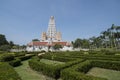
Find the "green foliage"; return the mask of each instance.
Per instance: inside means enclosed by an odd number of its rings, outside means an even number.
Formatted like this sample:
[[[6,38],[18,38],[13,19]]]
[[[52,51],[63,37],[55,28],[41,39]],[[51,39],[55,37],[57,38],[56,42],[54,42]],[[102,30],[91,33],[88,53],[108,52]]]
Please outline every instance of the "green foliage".
[[[59,76],[59,67],[61,66],[54,66],[46,64],[45,63],[39,62],[35,60],[30,60],[29,62],[29,66],[33,69],[39,72],[41,72],[46,75],[54,78],[58,78]]]
[[[81,39],[77,38],[74,43],[73,41],[72,43],[74,48],[89,48],[89,40],[85,39]]]
[[[105,52],[106,51],[101,52],[103,51],[88,51],[89,54],[84,54],[84,51],[80,51],[82,52],[53,52],[47,53],[43,55],[42,56],[42,57],[38,58],[37,56],[37,58],[33,58],[33,59],[29,61],[29,64],[32,69],[37,71],[40,72],[41,72],[46,75],[57,79],[57,78],[61,77],[64,80],[107,80],[107,79],[95,77],[86,75],[87,72],[93,67],[99,67],[109,69],[120,71],[120,56],[116,55],[118,56],[112,55],[106,55],[107,51]],[[40,62],[40,60],[41,58],[43,59],[47,59],[57,61],[65,62],[65,64],[59,65],[54,65],[48,64],[49,62],[48,63]],[[54,58],[51,57],[54,55]],[[116,53],[115,51],[114,53]],[[82,59],[84,60],[81,60]]]
[[[27,56],[23,56],[17,57],[22,61],[29,59],[35,55],[33,54]]]
[[[14,42],[12,41],[10,41],[9,44],[12,48],[14,46]]]
[[[102,54],[109,55],[115,55],[116,53],[116,51],[103,49],[101,51]]]
[[[39,39],[34,39],[31,41],[39,41]]]
[[[103,68],[116,70],[120,71],[120,62],[114,61],[110,61],[96,60],[94,60],[90,61],[92,60],[87,61],[89,60],[82,62],[71,67],[67,68],[63,70],[62,69],[61,75],[62,79],[65,80],[106,80],[106,79],[94,77],[85,75],[85,73],[86,73],[93,67],[98,67]]]
[[[14,53],[14,56],[17,57],[21,56],[25,56],[25,53],[23,52],[18,52]]]
[[[74,41],[76,42],[73,42],[73,47],[75,48],[79,48],[81,45],[82,44],[81,39],[79,39],[79,38]]]
[[[21,60],[20,59],[16,59],[8,62],[11,66],[15,67],[21,65]]]
[[[52,47],[56,50],[60,50],[58,49],[62,48],[62,45],[58,44],[56,44]]]
[[[3,45],[7,45],[8,43],[8,41],[7,41],[5,36],[6,35],[0,34],[0,46]]]
[[[21,80],[21,79],[17,73],[13,68],[13,67],[6,63],[0,62],[0,80]]]
[[[1,47],[0,45],[0,50],[3,51],[9,51],[11,47],[9,46],[11,45],[2,45]]]
[[[120,71],[120,62],[114,61],[106,61],[98,60],[96,61],[92,61],[91,65],[92,63],[92,66],[103,68],[115,70]]]
[[[65,70],[61,71],[61,74],[62,80],[106,80],[108,79],[101,78],[90,76],[88,76],[82,73],[76,71],[70,68],[66,68],[68,69],[63,69]]]
[[[0,56],[0,61],[4,61],[2,62],[6,61],[9,61],[14,60],[14,55],[12,54],[8,54],[6,53]]]
[[[37,71],[40,72],[41,72],[46,75],[57,79],[58,78],[60,77],[60,71],[65,68],[69,67],[73,65],[78,64],[78,63],[83,61],[84,60],[79,60],[71,62],[69,62],[65,64],[62,64],[58,65],[60,64],[56,65],[46,64],[42,62],[41,62],[37,59],[39,58],[35,59],[36,58],[32,59],[29,61],[29,65],[32,69]]]

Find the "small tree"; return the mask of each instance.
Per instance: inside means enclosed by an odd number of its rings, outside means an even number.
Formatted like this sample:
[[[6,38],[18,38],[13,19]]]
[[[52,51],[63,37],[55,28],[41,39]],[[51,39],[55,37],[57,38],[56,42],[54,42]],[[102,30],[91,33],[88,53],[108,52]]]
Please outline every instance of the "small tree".
[[[58,44],[56,44],[52,47],[56,50],[60,50],[58,49],[62,48],[62,45]]]
[[[39,41],[39,39],[34,39],[31,41]]]

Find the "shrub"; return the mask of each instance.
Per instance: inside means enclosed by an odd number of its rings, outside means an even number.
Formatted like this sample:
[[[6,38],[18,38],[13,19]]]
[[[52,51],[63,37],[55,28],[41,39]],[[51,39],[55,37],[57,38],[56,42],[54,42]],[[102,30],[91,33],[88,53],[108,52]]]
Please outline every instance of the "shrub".
[[[20,59],[16,59],[11,61],[10,60],[9,64],[14,67],[21,65],[21,60]]]
[[[12,66],[11,66],[7,63],[0,62],[0,80],[21,80],[21,79],[17,73],[13,68]]]
[[[25,53],[17,52],[14,54],[16,56],[14,57],[25,56]]]
[[[85,73],[86,73],[93,67],[98,67],[103,68],[116,70],[120,71],[120,62],[114,61],[110,61],[96,60],[90,60],[88,61],[89,60],[83,62],[73,66],[65,69],[61,71],[61,76],[63,80],[106,80],[106,79],[94,77],[85,75]]]
[[[35,55],[33,54],[27,56],[23,56],[17,57],[22,61],[29,59]]]
[[[101,53],[107,55],[115,55],[116,51],[113,50],[101,49]]]
[[[62,80],[106,80],[108,79],[101,78],[90,76],[88,76],[82,73],[76,71],[72,68],[67,68],[61,71],[61,76]]]
[[[4,61],[2,62],[6,61],[9,61],[14,60],[14,55],[12,54],[8,54],[6,53],[0,56],[0,61]]]
[[[0,47],[0,51],[9,51],[11,47],[9,46],[11,45],[3,45],[1,46]]]
[[[95,60],[97,61],[92,61],[91,65],[92,63],[92,66],[104,68],[109,69],[120,71],[120,62],[116,61],[107,61],[99,60]]]
[[[79,60],[71,62],[65,63],[67,64],[57,65],[52,65],[43,63],[39,61],[37,60],[39,59],[34,59],[36,58],[32,59],[29,61],[29,65],[32,69],[37,71],[40,72],[41,72],[46,75],[57,79],[58,78],[60,77],[60,72],[61,70],[71,66],[79,63],[83,61],[84,60]]]

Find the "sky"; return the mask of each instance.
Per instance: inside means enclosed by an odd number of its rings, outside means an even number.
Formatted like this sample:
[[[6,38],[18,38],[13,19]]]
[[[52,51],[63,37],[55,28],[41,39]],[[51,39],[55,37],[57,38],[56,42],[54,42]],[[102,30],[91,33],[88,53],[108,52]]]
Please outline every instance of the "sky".
[[[120,25],[120,0],[0,0],[0,34],[4,34],[6,37],[8,41],[12,41],[16,44],[20,44],[21,45],[26,44],[34,39],[40,39],[41,34],[43,31],[46,32],[48,27],[48,23],[50,18],[50,16],[54,16],[57,30],[61,32],[62,34],[62,40],[65,41],[73,41],[77,38],[87,38],[87,39],[93,36],[99,36],[101,32],[111,27],[112,24],[119,25]]]

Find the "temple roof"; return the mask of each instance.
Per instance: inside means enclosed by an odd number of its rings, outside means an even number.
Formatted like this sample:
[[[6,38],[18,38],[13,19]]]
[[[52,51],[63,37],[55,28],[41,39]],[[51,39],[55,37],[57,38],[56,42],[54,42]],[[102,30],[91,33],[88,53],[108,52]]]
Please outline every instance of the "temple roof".
[[[47,42],[34,41],[29,43],[26,45],[31,46],[54,46],[55,44],[59,44],[63,46],[69,46],[71,44],[67,42],[53,42],[50,44]]]

